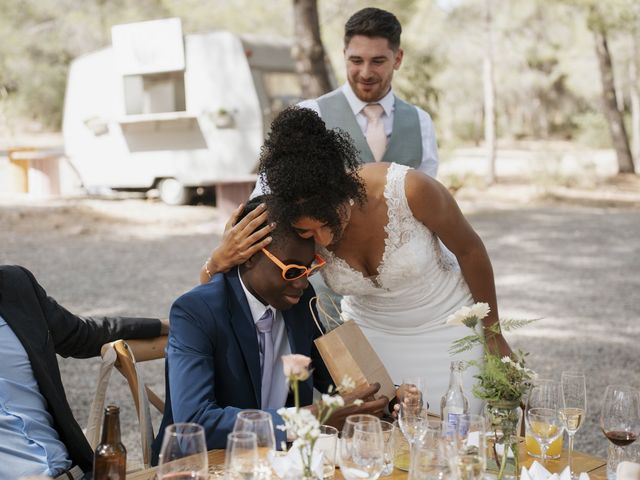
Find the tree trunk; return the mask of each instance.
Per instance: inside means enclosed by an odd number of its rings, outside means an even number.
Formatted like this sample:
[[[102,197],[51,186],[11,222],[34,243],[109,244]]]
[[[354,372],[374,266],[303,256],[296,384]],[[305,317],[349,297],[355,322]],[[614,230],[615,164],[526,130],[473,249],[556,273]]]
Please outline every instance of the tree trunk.
[[[601,76],[604,108],[608,122],[613,145],[616,152],[619,170],[619,173],[634,173],[634,166],[629,145],[628,138],[621,112],[618,109],[614,84],[614,80],[611,57],[608,47],[606,32],[602,29],[597,28],[592,32],[594,33],[596,53],[598,60]]]
[[[487,180],[490,185],[496,182],[496,136],[495,87],[493,71],[494,70],[493,53],[493,32],[491,4],[491,0],[486,0],[485,5],[485,45],[483,65],[484,109],[484,129],[485,143],[487,151]]]
[[[293,48],[292,55],[295,62],[296,70],[300,76],[302,96],[306,98],[315,98],[331,90],[331,84],[325,58],[325,51],[321,40],[317,4],[317,0],[293,0],[295,44]]]
[[[631,39],[632,53],[629,65],[630,99],[631,109],[631,126],[632,150],[634,162],[640,162],[640,93],[638,73],[638,56],[640,53],[638,46],[638,37],[637,32],[633,31],[631,35]]]

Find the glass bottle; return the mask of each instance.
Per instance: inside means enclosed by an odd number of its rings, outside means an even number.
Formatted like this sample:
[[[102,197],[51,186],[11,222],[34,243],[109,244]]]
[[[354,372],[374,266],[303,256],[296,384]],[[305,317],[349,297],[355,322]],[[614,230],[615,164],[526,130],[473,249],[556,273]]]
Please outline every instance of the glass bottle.
[[[458,423],[458,416],[464,414],[468,414],[468,401],[464,394],[462,379],[462,374],[464,370],[464,362],[460,361],[452,361],[450,365],[450,379],[449,386],[447,391],[441,400],[441,419],[453,427]]]
[[[94,480],[125,480],[126,476],[126,450],[121,441],[119,414],[119,408],[114,405],[110,405],[105,408],[101,441],[97,447],[94,454],[93,475]]]

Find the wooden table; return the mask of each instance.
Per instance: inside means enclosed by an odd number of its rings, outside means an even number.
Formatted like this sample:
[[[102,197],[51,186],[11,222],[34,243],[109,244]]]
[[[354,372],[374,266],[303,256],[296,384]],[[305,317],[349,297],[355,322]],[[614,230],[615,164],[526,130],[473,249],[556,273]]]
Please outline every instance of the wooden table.
[[[606,460],[601,458],[574,451],[573,458],[574,471],[579,472],[588,472],[591,480],[606,480]],[[545,467],[553,473],[559,473],[567,466],[567,452],[564,448],[560,458],[556,460],[548,460]],[[225,450],[212,450],[208,452],[208,460],[210,468],[217,466],[219,471],[224,463]],[[153,480],[155,477],[156,468],[151,468],[126,475],[128,480]],[[520,445],[520,459],[521,465],[528,468],[536,459],[529,456],[526,452],[524,446],[524,441]],[[395,468],[391,476],[381,478],[385,480],[407,480],[408,473],[397,469]],[[339,467],[336,471],[335,480],[343,480]]]

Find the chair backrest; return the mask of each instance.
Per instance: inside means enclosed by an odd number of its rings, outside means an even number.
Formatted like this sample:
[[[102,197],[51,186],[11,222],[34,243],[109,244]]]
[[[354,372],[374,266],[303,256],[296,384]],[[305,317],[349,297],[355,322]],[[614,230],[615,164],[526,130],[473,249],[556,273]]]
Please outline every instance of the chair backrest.
[[[150,339],[138,340],[118,340],[105,344],[101,349],[102,361],[97,388],[91,407],[86,435],[91,447],[95,449],[99,441],[103,407],[109,379],[113,365],[124,376],[128,383],[135,406],[139,422],[144,468],[150,467],[151,453],[151,444],[154,438],[149,405],[153,405],[160,413],[164,413],[164,401],[144,383],[139,372],[136,368],[136,363],[163,358],[167,341],[167,336],[161,336]]]

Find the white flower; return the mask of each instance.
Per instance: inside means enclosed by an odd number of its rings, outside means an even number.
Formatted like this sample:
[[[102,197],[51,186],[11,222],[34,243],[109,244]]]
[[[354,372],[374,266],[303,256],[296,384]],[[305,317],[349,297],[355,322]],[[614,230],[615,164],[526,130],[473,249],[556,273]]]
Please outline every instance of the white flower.
[[[470,307],[466,306],[461,307],[446,319],[446,324],[452,326],[459,326],[464,325],[473,329],[477,323],[488,315],[490,309],[488,303],[476,303]]]
[[[355,381],[349,376],[348,375],[344,375],[344,376],[339,387],[340,392],[345,393],[349,392],[355,389],[356,387]]]
[[[490,309],[489,305],[486,303],[480,302],[474,304],[470,309],[470,313],[477,318],[478,322],[488,316]]]
[[[332,396],[327,394],[323,394],[322,397],[322,402],[326,407],[331,408],[339,408],[344,406],[344,401],[342,397],[338,395]]]
[[[362,405],[365,402],[361,399],[357,399],[353,401],[353,405],[358,406]]]
[[[501,358],[501,362],[504,363],[511,363],[511,358],[509,356],[505,356]]]

